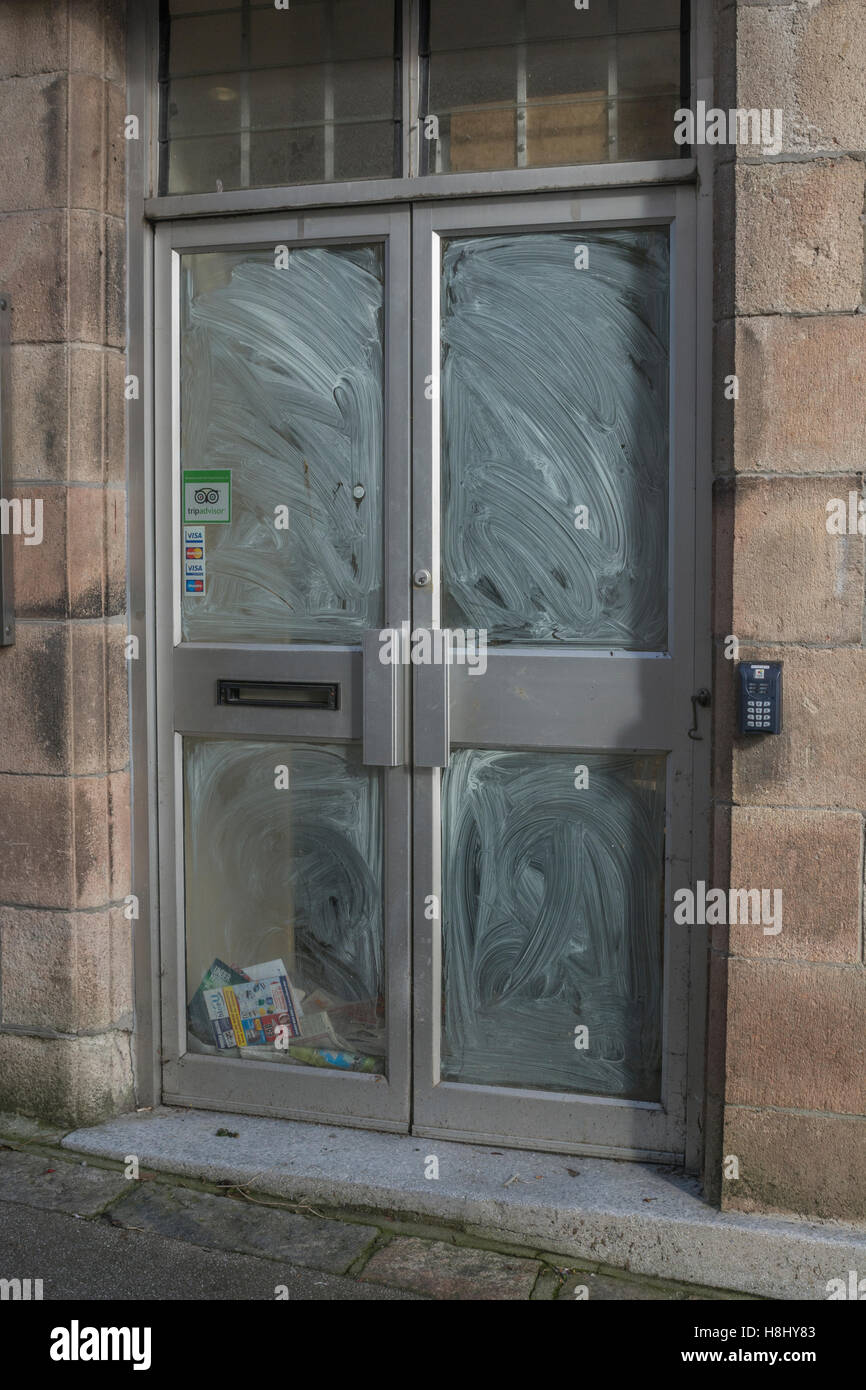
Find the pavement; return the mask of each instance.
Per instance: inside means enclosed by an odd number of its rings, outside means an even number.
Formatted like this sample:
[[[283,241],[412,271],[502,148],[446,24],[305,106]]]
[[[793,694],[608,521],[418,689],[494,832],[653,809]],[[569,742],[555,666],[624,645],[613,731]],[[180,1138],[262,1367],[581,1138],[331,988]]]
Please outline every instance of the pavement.
[[[157,1105],[56,1136],[66,1156],[99,1164],[136,1156],[141,1168],[177,1182],[188,1180],[302,1213],[312,1211],[389,1231],[431,1239],[489,1249],[503,1255],[606,1275],[607,1270],[695,1287],[733,1290],[765,1300],[825,1299],[829,1281],[866,1267],[866,1228],[834,1220],[717,1207],[706,1200],[696,1177],[673,1165],[503,1147],[497,1143],[358,1129],[340,1125],[176,1106]],[[0,1116],[0,1132],[27,1138],[25,1129],[6,1126]]]
[[[213,1183],[148,1170],[135,1163],[86,1158],[60,1147],[60,1135],[21,1124],[0,1146],[0,1280],[42,1280],[43,1299],[150,1300],[458,1301],[463,1300],[648,1300],[691,1301],[743,1299],[745,1295],[636,1275],[598,1262],[569,1260],[554,1252],[510,1246],[469,1235],[457,1225],[407,1221],[395,1213],[327,1209],[321,1204],[267,1197],[238,1182]]]

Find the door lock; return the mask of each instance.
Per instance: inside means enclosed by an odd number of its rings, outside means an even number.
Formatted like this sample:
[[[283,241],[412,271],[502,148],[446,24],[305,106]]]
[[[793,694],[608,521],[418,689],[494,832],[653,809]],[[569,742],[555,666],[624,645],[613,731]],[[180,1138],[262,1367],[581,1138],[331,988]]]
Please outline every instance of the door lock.
[[[419,589],[427,587],[432,581],[432,575],[429,569],[423,568],[419,568],[414,572],[413,579],[414,586]]]

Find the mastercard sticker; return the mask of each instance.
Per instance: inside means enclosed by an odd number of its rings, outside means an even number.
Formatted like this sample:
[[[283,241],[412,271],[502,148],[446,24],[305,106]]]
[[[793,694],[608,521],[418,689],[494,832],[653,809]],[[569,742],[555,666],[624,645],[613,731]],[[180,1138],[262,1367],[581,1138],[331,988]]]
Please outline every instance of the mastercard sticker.
[[[203,526],[184,526],[184,593],[189,594],[203,595],[206,591],[205,540]]]

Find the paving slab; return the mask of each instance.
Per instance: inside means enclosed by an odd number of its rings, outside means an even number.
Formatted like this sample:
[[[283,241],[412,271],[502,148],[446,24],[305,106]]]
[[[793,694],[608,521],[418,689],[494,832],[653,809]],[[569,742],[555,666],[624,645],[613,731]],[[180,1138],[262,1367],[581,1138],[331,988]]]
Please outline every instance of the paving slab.
[[[110,1208],[110,1220],[119,1225],[151,1231],[201,1246],[282,1260],[299,1266],[339,1274],[345,1273],[378,1236],[378,1228],[310,1217],[225,1196],[157,1183],[136,1183],[132,1191]]]
[[[557,1301],[665,1301],[708,1300],[713,1298],[713,1294],[688,1292],[677,1285],[650,1284],[640,1280],[599,1275],[582,1271],[566,1280],[558,1294]]]
[[[541,1265],[536,1261],[503,1255],[496,1252],[413,1238],[396,1238],[385,1247],[375,1252],[364,1268],[360,1278],[410,1290],[440,1300],[528,1300],[541,1270]]]
[[[81,1161],[67,1161],[63,1158],[56,1159],[0,1146],[0,1201],[19,1203],[29,1208],[58,1211],[83,1216],[94,1215],[116,1198],[128,1185],[122,1175]]]
[[[123,1160],[126,1154],[137,1154],[143,1167],[216,1181],[241,1183],[250,1190],[326,1206],[399,1213],[457,1225],[472,1235],[514,1246],[557,1253],[643,1275],[777,1299],[824,1299],[828,1280],[866,1266],[866,1228],[845,1223],[717,1211],[702,1199],[697,1181],[669,1167],[526,1151],[210,1111],[162,1107],[146,1114],[136,1113],[67,1135],[62,1142],[66,1149]],[[439,1159],[439,1180],[425,1179],[430,1154]],[[219,1127],[237,1131],[238,1138],[215,1138]]]
[[[0,1201],[0,1269],[4,1278],[43,1279],[43,1300],[174,1301],[273,1300],[287,1296],[289,1301],[421,1301],[419,1295],[380,1285],[360,1283],[354,1279],[301,1268],[284,1262],[201,1248],[148,1232],[138,1232],[113,1227],[103,1219],[77,1220],[61,1212],[38,1211]],[[238,1323],[229,1321],[234,1336]]]

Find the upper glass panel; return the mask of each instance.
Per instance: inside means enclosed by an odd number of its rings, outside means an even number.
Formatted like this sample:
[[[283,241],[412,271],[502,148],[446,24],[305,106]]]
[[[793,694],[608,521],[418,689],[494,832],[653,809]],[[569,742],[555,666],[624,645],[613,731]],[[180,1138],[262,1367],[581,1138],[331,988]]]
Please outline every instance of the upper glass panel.
[[[681,2],[675,0],[592,0],[588,8],[578,10],[570,0],[430,0],[429,40],[422,40],[422,172],[460,172],[675,157],[684,151],[674,142],[674,113],[681,104]]]
[[[182,547],[182,635],[186,641],[359,642],[363,630],[381,626],[383,599],[383,534],[382,523],[384,247],[379,243],[355,246],[305,246],[183,254],[181,261],[181,331],[180,434]]]
[[[653,226],[595,231],[549,231],[454,238],[443,243],[441,354],[442,562],[446,627],[485,629],[492,643],[540,643],[656,651],[666,649],[668,600],[669,332],[670,309],[668,228]]]
[[[675,157],[689,153],[674,142],[674,112],[684,104],[685,0],[594,0],[583,10],[569,0],[433,0],[411,8],[405,0],[291,0],[279,8],[270,0],[169,0],[162,25],[160,73],[160,194],[197,193],[431,173],[463,172]],[[414,62],[403,64],[403,23],[410,11],[423,17],[409,36],[409,47],[420,59],[416,109],[420,145],[419,168],[403,168],[402,110]]]
[[[163,34],[161,78],[160,192],[175,194],[391,176],[399,173],[400,115],[398,71],[399,34],[393,0],[292,0],[287,8],[244,0],[171,0]]]

